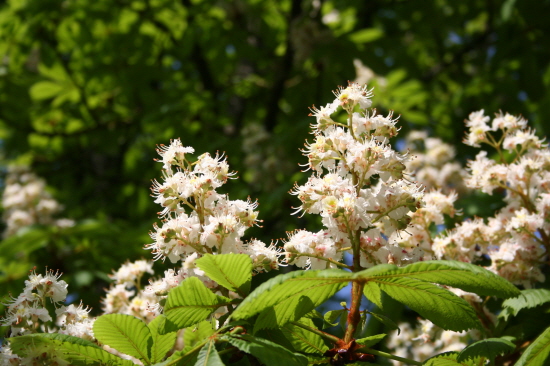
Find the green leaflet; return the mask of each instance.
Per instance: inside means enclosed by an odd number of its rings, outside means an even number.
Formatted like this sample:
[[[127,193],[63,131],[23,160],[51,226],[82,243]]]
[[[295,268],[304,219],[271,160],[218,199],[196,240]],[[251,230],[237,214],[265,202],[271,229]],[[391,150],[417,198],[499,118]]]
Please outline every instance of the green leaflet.
[[[151,350],[151,362],[154,363],[160,362],[166,355],[174,345],[176,338],[176,332],[172,332],[164,334],[159,334],[159,329],[164,328],[164,324],[166,320],[166,316],[161,315],[152,320],[148,325],[153,340],[153,344]]]
[[[543,331],[543,332],[523,353],[514,366],[546,366],[550,365],[550,326]]]
[[[170,291],[164,309],[164,313],[171,326],[166,324],[164,329],[159,330],[162,335],[167,331],[173,330],[172,325],[179,329],[188,327],[206,319],[212,313],[218,308],[231,303],[230,299],[222,296],[214,295],[197,277],[189,277],[182,282],[179,286]]]
[[[153,343],[153,339],[150,331],[145,322],[131,315],[119,314],[107,314],[97,318],[93,325],[94,335],[98,341],[111,347],[122,353],[132,356],[141,360],[146,364],[150,364],[150,351]]]
[[[198,355],[197,361],[194,366],[225,366],[221,359],[215,347],[215,341],[209,341],[202,347]]]
[[[382,294],[380,288],[375,281],[369,281],[364,284],[363,292],[366,298],[373,303],[379,308],[381,309],[383,308],[382,299]]]
[[[370,277],[384,275],[390,273],[399,269],[400,268],[395,265],[391,264],[381,264],[374,266],[365,270],[358,272],[353,275],[353,278],[361,279],[362,278],[368,278]]]
[[[210,336],[215,332],[210,321],[203,321],[195,325],[187,328],[184,331],[183,339],[185,347],[194,347],[198,344],[203,341]]]
[[[329,311],[324,315],[323,320],[324,320],[323,324],[323,328],[327,328],[331,327],[336,326],[339,324],[337,323],[333,323],[341,316],[343,316],[348,313],[346,309],[341,309],[339,310],[333,310]]]
[[[480,366],[475,362],[477,361],[471,360],[458,362],[457,360],[459,353],[457,352],[446,352],[441,354],[436,355],[424,361],[422,365],[425,366]]]
[[[200,349],[190,349],[186,347],[182,350],[174,352],[171,356],[164,361],[152,366],[163,366],[192,365],[196,362],[199,350]]]
[[[438,286],[430,283],[411,278],[387,278],[381,279],[377,278],[374,282],[387,294],[391,297],[409,307],[445,330],[461,331],[473,328],[481,329],[481,325],[473,309],[465,300]]]
[[[71,362],[72,365],[107,364],[111,365],[130,366],[134,363],[123,359],[108,352],[91,342],[77,337],[55,333],[38,333],[15,337],[9,339],[12,352],[22,357],[26,356],[28,350],[43,346],[52,346],[55,351],[63,354],[63,358]]]
[[[367,313],[373,317],[375,319],[380,322],[389,329],[392,330],[398,330],[398,334],[400,334],[400,329],[396,323],[391,319],[385,315],[367,311]]]
[[[37,100],[47,99],[52,98],[64,92],[65,88],[63,84],[57,82],[47,81],[40,81],[30,86],[29,93],[32,99]]]
[[[438,260],[434,261],[419,262],[384,272],[374,274],[367,272],[372,269],[356,273],[354,278],[368,278],[372,276],[385,278],[406,277],[453,287],[481,295],[496,296],[503,298],[518,296],[520,292],[514,285],[501,277],[479,266],[463,262]]]
[[[325,301],[346,285],[352,274],[342,270],[332,269],[330,270],[297,271],[277,276],[267,281],[254,290],[235,310],[231,317],[235,319],[245,319],[260,313],[255,326],[255,330],[266,328],[281,327],[290,321],[296,321]]]
[[[513,298],[508,299],[504,301],[502,305],[505,309],[499,316],[504,318],[506,321],[510,315],[516,316],[521,309],[531,308],[550,302],[550,290],[546,289],[528,289],[522,291],[520,296]]]
[[[357,341],[355,342],[363,347],[369,347],[369,348],[378,343],[383,339],[385,338],[387,334],[383,333],[375,335],[355,340]]]
[[[245,297],[250,292],[250,283],[252,275],[252,262],[249,256],[245,254],[223,254],[217,255],[205,254],[204,256],[196,260],[196,265],[207,274],[206,275],[219,284],[230,290],[238,293],[241,297]]]
[[[515,344],[504,338],[489,338],[487,339],[481,340],[471,344],[462,350],[457,357],[457,361],[464,361],[469,359],[473,359],[481,357],[489,359],[492,363],[497,356],[512,352],[515,348]]]
[[[366,28],[354,32],[348,35],[350,40],[355,43],[367,43],[375,41],[380,38],[384,36],[384,32],[380,29],[376,28]]]
[[[260,338],[244,334],[246,335],[227,335],[222,338],[227,341],[232,345],[242,351],[250,354],[257,358],[264,364],[267,366],[305,366],[309,363],[306,357],[297,353],[293,353],[289,350],[273,342]]]
[[[322,354],[329,348],[318,334],[313,333],[294,324],[288,323],[282,328],[282,332],[291,343],[295,350],[303,353]],[[311,319],[305,318],[301,318],[298,322],[315,329],[317,328]]]

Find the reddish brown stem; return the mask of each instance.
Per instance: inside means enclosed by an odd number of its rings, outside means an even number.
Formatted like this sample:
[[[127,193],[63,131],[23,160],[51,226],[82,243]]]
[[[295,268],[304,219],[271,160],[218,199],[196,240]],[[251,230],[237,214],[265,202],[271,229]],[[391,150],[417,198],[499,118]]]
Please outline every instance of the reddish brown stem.
[[[352,282],[352,302],[349,311],[347,319],[347,325],[346,332],[344,338],[345,343],[349,343],[353,339],[359,323],[361,319],[360,308],[362,295],[364,284],[361,282]]]

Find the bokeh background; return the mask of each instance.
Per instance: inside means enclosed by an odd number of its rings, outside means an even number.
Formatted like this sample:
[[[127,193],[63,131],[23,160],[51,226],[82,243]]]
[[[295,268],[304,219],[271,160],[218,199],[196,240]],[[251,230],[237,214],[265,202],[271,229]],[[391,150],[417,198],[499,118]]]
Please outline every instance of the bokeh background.
[[[286,231],[307,226],[313,231],[319,224],[315,218],[290,216],[298,201],[287,193],[294,182],[308,178],[298,165],[307,161],[299,152],[309,132],[308,107],[325,105],[334,98],[331,91],[354,80],[374,87],[373,105],[379,112],[400,115],[402,133],[421,128],[457,147],[458,157],[463,163],[476,152],[461,144],[464,134],[463,120],[473,111],[483,109],[490,115],[501,110],[526,117],[542,137],[550,132],[550,1],[546,0],[416,0],[231,0],[13,0],[0,3],[0,159],[2,188],[18,183],[22,193],[24,185],[34,181],[36,193],[32,215],[10,225],[5,193],[0,256],[0,296],[19,293],[29,270],[35,266],[40,273],[47,267],[64,273],[63,279],[69,283],[70,301],[82,300],[98,314],[103,289],[108,286],[108,274],[125,261],[152,257],[143,247],[159,211],[149,194],[151,180],[160,177],[161,164],[155,162],[155,146],[179,137],[199,153],[225,152],[231,166],[240,176],[222,188],[233,199],[258,198],[263,225],[248,234],[268,243],[284,236]],[[467,214],[478,214],[491,207],[491,197],[473,197],[462,202]],[[155,263],[160,272],[170,263]]]

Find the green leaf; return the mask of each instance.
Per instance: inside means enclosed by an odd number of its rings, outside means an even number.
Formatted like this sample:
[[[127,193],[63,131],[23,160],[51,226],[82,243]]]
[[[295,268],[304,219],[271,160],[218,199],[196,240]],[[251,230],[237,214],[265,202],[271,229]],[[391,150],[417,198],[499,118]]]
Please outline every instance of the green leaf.
[[[256,322],[255,330],[264,328],[281,327],[288,322],[297,320],[310,311],[325,301],[346,285],[350,278],[350,273],[342,270],[333,269],[329,270],[297,271],[277,276],[267,281],[254,290],[235,310],[231,316],[235,319],[244,319],[261,313]]]
[[[252,355],[258,359],[267,366],[304,366],[308,364],[308,361],[306,357],[297,353],[293,353],[287,349],[277,344],[267,340],[249,335],[228,335],[223,338],[239,350]]]
[[[184,349],[179,351],[174,352],[171,356],[164,361],[160,363],[155,364],[154,366],[167,366],[184,365],[184,366],[193,364],[196,362],[198,354],[200,350],[194,348],[184,347]]]
[[[204,345],[201,349],[198,355],[197,361],[194,366],[225,366],[221,359],[215,347],[215,341],[210,341]]]
[[[489,359],[492,363],[497,356],[512,352],[515,348],[514,344],[508,340],[503,338],[489,338],[487,339],[481,340],[471,344],[462,350],[457,357],[457,361],[463,361],[469,359],[474,359],[479,357],[483,357]]]
[[[318,319],[323,320],[324,318],[322,314],[318,311],[314,309],[313,310],[309,312],[304,315],[305,318],[314,319]]]
[[[282,332],[291,343],[295,350],[304,353],[322,354],[329,348],[318,334],[313,333],[294,324],[288,323],[282,328]],[[311,319],[303,318],[298,321],[298,322],[312,328],[317,329],[317,328]]]
[[[506,309],[499,315],[507,320],[510,314],[514,316],[518,314],[520,310],[528,308],[532,308],[550,302],[550,290],[546,289],[529,289],[521,291],[521,296],[513,298],[508,299],[504,301],[502,306]]]
[[[400,329],[396,323],[391,319],[384,315],[368,311],[366,312],[372,316],[372,317],[380,322],[388,328],[388,329],[393,330],[398,330],[398,334],[400,333]]]
[[[378,28],[367,28],[351,33],[349,36],[350,40],[355,43],[365,43],[372,42],[382,37],[384,34],[382,30]]]
[[[52,98],[56,96],[64,91],[64,87],[60,84],[55,82],[47,81],[39,81],[30,88],[29,93],[32,99],[37,100]]]
[[[177,336],[176,332],[171,332],[164,334],[159,334],[159,329],[163,329],[166,318],[164,315],[159,315],[147,325],[152,335],[153,343],[151,350],[151,362],[154,363],[160,362],[173,347]]]
[[[364,286],[363,291],[364,294],[367,299],[373,303],[379,308],[383,308],[382,299],[382,294],[380,288],[376,283],[372,281],[368,281]]]
[[[46,352],[49,347],[58,354],[62,353],[61,357],[75,365],[104,364],[125,366],[134,365],[131,361],[122,359],[104,350],[92,342],[77,337],[55,333],[37,333],[17,337],[13,337],[9,339],[12,352],[22,357],[26,357],[31,349],[34,351],[39,348],[45,348]]]
[[[333,310],[329,311],[323,316],[324,324],[323,328],[324,328],[332,327],[337,325],[339,324],[334,322],[345,313],[347,313],[348,312],[344,309],[340,309],[342,310]]]
[[[170,291],[164,309],[164,313],[170,323],[178,329],[185,328],[204,320],[219,307],[231,303],[230,299],[222,296],[214,295],[197,277],[189,277],[182,282],[179,286]],[[164,328],[172,330],[169,326]]]
[[[502,4],[501,11],[501,19],[505,22],[509,20],[514,9],[515,4],[517,0],[507,0]]]
[[[122,353],[138,358],[146,363],[150,363],[150,351],[153,343],[153,339],[150,331],[145,322],[131,315],[119,314],[106,314],[96,319],[93,326],[94,335],[98,341],[111,347]]]
[[[478,363],[472,360],[459,362],[457,360],[459,352],[446,352],[441,354],[436,355],[426,360],[421,364],[424,366],[478,366]]]
[[[550,326],[543,331],[543,332],[523,353],[514,366],[546,366],[550,365],[550,358],[548,357],[550,353]]]
[[[218,255],[206,254],[204,256],[196,260],[196,265],[207,274],[206,275],[219,284],[230,290],[239,293],[243,298],[250,292],[250,283],[252,276],[252,262],[249,256],[245,254],[222,254]]]
[[[210,321],[203,321],[193,326],[189,327],[184,330],[183,338],[185,347],[193,347],[204,340],[215,332]]]
[[[381,333],[383,334],[379,334],[363,338],[358,339],[357,338],[356,343],[364,347],[371,347],[379,342],[386,337],[387,334]]]
[[[502,298],[507,298],[517,296],[521,293],[515,286],[503,278],[479,266],[463,262],[438,260],[438,261],[417,262],[385,273],[376,274],[375,278],[383,277],[387,278],[396,277],[409,277],[424,281],[431,282],[462,289],[462,290],[486,296],[496,296]],[[356,277],[365,277],[360,274],[366,271],[356,273]]]
[[[367,269],[353,274],[353,278],[366,278],[383,275],[385,274],[392,273],[400,268],[395,265],[391,264],[380,264],[378,265],[377,265]]]
[[[376,282],[386,294],[417,312],[422,316],[445,330],[461,331],[473,328],[481,329],[481,325],[473,308],[465,300],[438,286],[430,283],[411,278],[387,278]]]

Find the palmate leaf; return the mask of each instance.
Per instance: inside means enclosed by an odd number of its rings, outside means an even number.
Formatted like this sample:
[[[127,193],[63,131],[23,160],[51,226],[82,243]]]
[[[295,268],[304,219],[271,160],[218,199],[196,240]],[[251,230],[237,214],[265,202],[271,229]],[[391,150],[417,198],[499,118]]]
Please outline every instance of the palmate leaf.
[[[453,287],[485,296],[496,296],[502,298],[507,298],[517,296],[521,293],[513,284],[501,277],[477,265],[455,261],[438,260],[434,261],[418,262],[399,268],[383,270],[378,273],[374,272],[370,269],[356,273],[354,278],[359,278],[382,277],[387,278],[406,277]]]
[[[523,353],[514,366],[546,366],[550,365],[550,326],[543,331],[543,332]]]
[[[196,265],[207,274],[206,275],[219,284],[232,291],[236,292],[243,297],[249,293],[250,289],[250,283],[252,275],[252,262],[249,256],[245,254],[223,254],[217,255],[205,254],[204,256],[196,260]]]
[[[457,361],[464,361],[469,359],[473,359],[481,357],[489,359],[492,363],[497,356],[512,352],[515,348],[515,344],[504,338],[490,338],[478,341],[469,345],[460,352],[457,358]]]
[[[513,298],[508,299],[504,301],[502,305],[505,309],[499,316],[504,317],[506,321],[509,315],[516,316],[520,310],[528,308],[532,308],[550,302],[550,290],[546,289],[528,289],[521,291],[520,296]]]
[[[461,331],[474,328],[481,329],[481,325],[473,308],[463,299],[455,295],[449,291],[433,284],[412,278],[402,277],[393,278],[377,278],[368,282],[375,282],[386,294],[417,312],[422,316],[445,330]]]
[[[197,361],[194,366],[225,366],[220,357],[215,347],[215,341],[208,341],[201,349],[198,355]]]
[[[92,342],[73,336],[55,333],[37,333],[17,337],[13,337],[9,339],[12,352],[22,357],[26,357],[29,350],[35,350],[42,346],[50,347],[73,365],[80,365],[103,364],[125,366],[132,366],[133,362],[123,359],[104,350]]]
[[[189,277],[182,282],[179,286],[170,291],[164,309],[164,313],[170,324],[160,331],[161,334],[177,329],[185,328],[193,325],[205,319],[218,308],[231,303],[231,299],[221,296],[216,295],[210,291],[197,277]]]
[[[152,363],[156,363],[161,361],[166,355],[174,345],[176,338],[176,332],[172,332],[164,334],[159,334],[159,329],[164,328],[164,323],[166,320],[166,316],[161,315],[152,320],[148,325],[153,341],[150,358]]]
[[[297,353],[293,353],[289,350],[277,344],[267,340],[249,335],[244,334],[242,335],[227,335],[222,338],[235,347],[244,352],[252,355],[258,359],[267,366],[305,366],[309,363],[306,357]]]
[[[329,270],[297,271],[277,276],[267,281],[254,290],[235,310],[231,317],[235,319],[245,319],[260,313],[255,326],[255,330],[266,328],[281,327],[287,323],[299,319],[325,301],[346,285],[351,277],[351,273],[335,269]]]
[[[153,339],[150,331],[145,322],[133,316],[124,314],[106,314],[96,319],[93,326],[94,335],[98,341],[111,347],[122,353],[132,356],[141,360],[148,364],[150,363],[150,351],[153,344]]]
[[[305,353],[322,354],[329,348],[318,334],[313,333],[294,324],[288,323],[282,329],[282,331],[285,336],[291,343],[294,349],[297,351]],[[317,328],[311,319],[305,318],[301,318],[298,322],[315,329]]]

